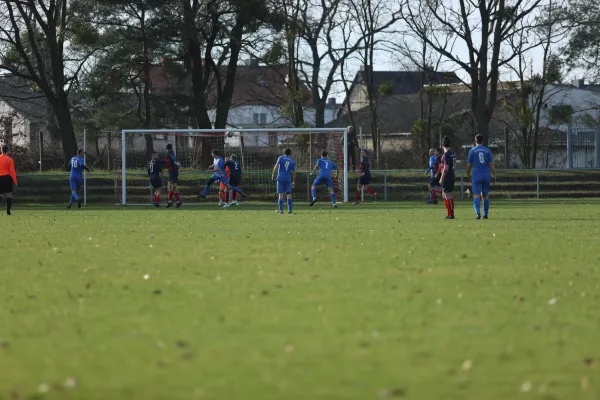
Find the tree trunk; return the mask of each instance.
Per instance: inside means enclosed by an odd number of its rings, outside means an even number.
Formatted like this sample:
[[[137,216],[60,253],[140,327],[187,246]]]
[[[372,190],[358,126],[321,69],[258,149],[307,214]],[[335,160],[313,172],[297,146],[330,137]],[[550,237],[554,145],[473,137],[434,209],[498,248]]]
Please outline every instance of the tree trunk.
[[[58,93],[58,99],[52,102],[52,106],[61,135],[62,144],[64,155],[64,164],[67,168],[70,159],[77,154],[78,148],[71,116],[67,97],[63,89],[63,93]]]
[[[148,39],[145,28],[145,12],[142,10],[141,21],[141,27],[143,38],[143,55],[144,59],[143,74],[143,81],[144,87],[143,91],[144,111],[143,129],[151,129],[152,125],[152,112],[150,95],[151,97],[151,83],[150,72],[151,66],[149,56],[149,48]],[[154,152],[153,143],[153,139],[151,134],[144,134],[146,153],[146,160],[149,161],[152,159],[152,153]]]

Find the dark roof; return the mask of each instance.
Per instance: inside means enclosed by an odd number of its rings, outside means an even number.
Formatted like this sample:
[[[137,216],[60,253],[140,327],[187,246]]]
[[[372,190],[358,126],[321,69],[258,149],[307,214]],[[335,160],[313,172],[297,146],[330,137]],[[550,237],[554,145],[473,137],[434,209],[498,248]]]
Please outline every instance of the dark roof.
[[[410,94],[418,94],[423,85],[434,84],[443,84],[460,83],[461,81],[454,72],[437,72],[429,71],[424,73],[421,71],[373,71],[373,84],[380,97],[379,89],[382,84],[392,84],[393,89],[391,94],[397,95]],[[353,81],[352,86],[366,82],[366,72],[363,70],[357,73]]]
[[[288,74],[287,65],[280,65],[266,66],[254,63],[247,65],[237,65],[234,89],[232,100],[232,106],[247,105],[271,105],[280,106],[288,102],[286,78]],[[192,84],[186,85],[185,73],[182,66],[170,64],[153,65],[150,72],[153,92],[158,93],[165,93],[171,91],[188,91]],[[210,83],[207,95],[209,107],[216,101],[216,80],[213,76]],[[227,65],[221,67],[221,76],[224,81],[227,71]],[[307,104],[310,104],[310,91],[305,87]]]
[[[32,88],[32,84],[17,78],[4,75],[0,77],[0,101],[4,102],[17,112],[32,122],[46,122],[46,100],[43,94],[35,92]]]

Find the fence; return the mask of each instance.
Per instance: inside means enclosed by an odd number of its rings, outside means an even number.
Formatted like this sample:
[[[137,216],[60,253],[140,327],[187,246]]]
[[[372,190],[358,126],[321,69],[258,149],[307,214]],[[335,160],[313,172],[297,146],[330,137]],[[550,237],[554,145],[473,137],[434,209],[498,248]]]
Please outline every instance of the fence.
[[[579,197],[598,197],[600,193],[600,169],[589,170],[574,169],[572,170],[503,170],[498,172],[497,182],[492,187],[493,198],[518,199],[533,199]],[[378,193],[380,201],[425,201],[428,195],[427,186],[428,178],[423,171],[372,171],[373,179],[371,187]],[[68,172],[63,173],[27,173],[19,174],[19,185],[17,195],[22,203],[39,204],[50,204],[63,203],[68,200],[69,192]],[[87,204],[116,204],[118,197],[116,182],[120,175],[118,171],[110,172],[97,171],[87,177]],[[245,174],[241,187],[248,192],[250,201],[275,202],[276,198],[270,177],[271,171],[256,171],[251,174]],[[180,188],[185,202],[195,199],[208,176],[205,172],[185,170],[181,173]],[[309,200],[310,187],[314,178],[308,171],[299,171],[294,192],[295,201],[303,202]],[[131,174],[130,190],[138,190],[141,196],[147,196],[150,205],[150,190],[147,177],[144,173]],[[455,193],[462,199],[468,199],[471,185],[466,179],[464,171],[458,171]],[[358,173],[350,173],[349,180],[350,201],[353,201],[358,177]],[[326,193],[321,191],[319,196],[326,197]],[[369,196],[365,194],[365,200],[370,201]],[[219,200],[213,195],[211,201]]]

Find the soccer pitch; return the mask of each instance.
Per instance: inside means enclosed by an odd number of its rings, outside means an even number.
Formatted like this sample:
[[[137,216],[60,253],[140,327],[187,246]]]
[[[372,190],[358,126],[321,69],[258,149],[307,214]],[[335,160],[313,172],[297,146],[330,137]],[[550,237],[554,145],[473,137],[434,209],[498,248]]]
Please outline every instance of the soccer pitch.
[[[16,199],[13,218],[2,216],[3,240],[0,270],[0,399],[258,399],[514,399],[598,399],[600,394],[600,201],[493,201],[489,221],[476,221],[469,201],[456,202],[456,220],[446,221],[444,207],[413,203],[365,203],[359,206],[341,205],[336,211],[323,201],[313,208],[297,206],[294,214],[276,215],[276,205],[262,206],[246,205],[225,211],[209,204],[181,209],[119,208],[70,210],[19,207]]]

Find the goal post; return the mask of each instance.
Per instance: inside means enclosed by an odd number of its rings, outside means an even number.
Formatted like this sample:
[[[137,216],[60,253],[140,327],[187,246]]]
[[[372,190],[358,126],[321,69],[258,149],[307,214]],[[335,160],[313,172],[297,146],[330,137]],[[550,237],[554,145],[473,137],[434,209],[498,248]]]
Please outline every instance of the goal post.
[[[322,150],[327,150],[330,158],[338,164],[340,174],[335,190],[344,202],[348,202],[348,170],[347,129],[343,128],[275,128],[230,129],[129,129],[121,131],[121,167],[120,182],[116,181],[116,190],[121,192],[119,204],[124,205],[140,204],[151,205],[151,198],[147,170],[151,151],[157,151],[160,159],[165,156],[167,142],[172,144],[178,160],[181,164],[180,181],[185,205],[193,202],[209,175],[206,169],[212,163],[211,150],[216,149],[223,153],[223,157],[235,154],[240,162],[243,173],[243,182],[241,188],[246,191],[251,201],[276,201],[276,183],[271,180],[271,172],[276,159],[288,147],[292,149],[292,157],[296,160],[298,177],[296,181],[297,187],[294,192],[295,201],[308,200],[308,186],[305,191],[302,186],[309,184],[311,173]],[[218,190],[218,185],[213,185],[212,190]]]

